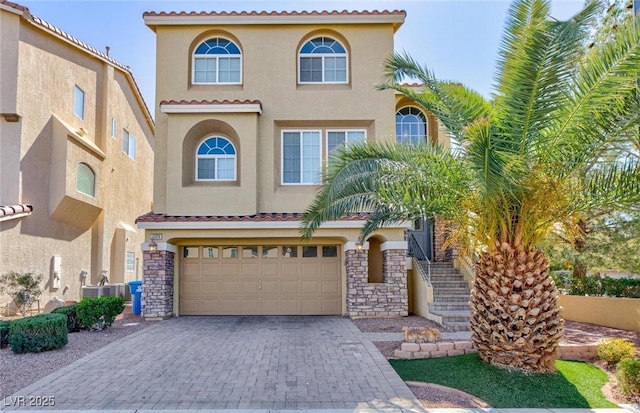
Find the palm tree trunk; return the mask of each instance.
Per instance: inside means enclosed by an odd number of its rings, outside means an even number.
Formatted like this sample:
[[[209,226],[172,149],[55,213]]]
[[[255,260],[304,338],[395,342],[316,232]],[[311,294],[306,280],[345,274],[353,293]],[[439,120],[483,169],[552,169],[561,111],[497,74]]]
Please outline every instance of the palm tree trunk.
[[[482,359],[491,364],[502,367],[540,373],[554,370],[554,364],[558,342],[562,338],[564,322],[560,316],[560,308],[558,304],[558,291],[549,274],[549,263],[544,253],[537,250],[526,251],[521,247],[516,248],[507,243],[503,243],[494,253],[484,253],[476,264],[474,287],[471,294],[472,315],[471,320],[472,339]]]

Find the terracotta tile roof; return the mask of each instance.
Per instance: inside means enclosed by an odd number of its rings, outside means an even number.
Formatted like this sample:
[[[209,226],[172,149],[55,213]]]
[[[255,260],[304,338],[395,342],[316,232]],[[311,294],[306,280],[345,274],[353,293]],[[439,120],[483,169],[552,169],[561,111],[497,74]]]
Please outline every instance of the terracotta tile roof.
[[[0,218],[22,213],[31,213],[33,210],[33,206],[29,204],[18,204],[16,205],[4,206],[0,206]]]
[[[365,11],[352,11],[344,10],[340,11],[336,10],[330,11],[325,10],[323,11],[283,11],[279,12],[273,11],[234,11],[228,12],[224,11],[218,12],[213,11],[209,12],[202,11],[198,12],[193,11],[189,12],[183,11],[177,12],[173,11],[169,12],[157,12],[151,11],[143,13],[143,17],[170,16],[198,16],[221,17],[240,17],[271,16],[283,16],[287,17],[308,16],[401,16],[406,17],[406,12],[402,10],[395,10],[391,11],[387,10],[377,11],[379,10]]]
[[[4,0],[0,0],[0,4],[2,4],[20,11],[28,11],[28,8],[19,4]]]
[[[84,42],[80,40],[50,23],[32,14],[28,8],[19,4],[4,0],[0,0],[0,4],[13,8],[22,12],[25,19],[59,36],[65,40],[107,62],[124,72],[126,76],[130,78],[130,82],[135,89],[140,100],[142,108],[152,128],[155,129],[153,119],[139,87],[130,68]]]
[[[220,100],[199,100],[201,101],[193,100],[188,101],[186,100],[164,100],[160,102],[160,105],[223,105],[235,105],[256,104],[261,105],[261,100],[247,100],[241,101],[236,99],[232,101],[228,100],[218,101]]]
[[[399,85],[403,87],[412,88],[423,87],[424,85],[420,83],[403,83]]]
[[[137,218],[135,223],[144,222],[271,222],[294,221],[301,221],[304,213],[261,213],[253,215],[218,215],[196,216],[182,215],[178,216],[161,214],[150,212]],[[344,221],[360,221],[368,219],[369,213],[350,213],[339,220]]]

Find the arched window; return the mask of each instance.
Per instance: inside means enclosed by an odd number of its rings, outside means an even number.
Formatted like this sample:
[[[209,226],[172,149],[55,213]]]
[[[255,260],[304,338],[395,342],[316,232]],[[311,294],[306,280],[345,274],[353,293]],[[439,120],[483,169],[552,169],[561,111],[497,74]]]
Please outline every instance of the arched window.
[[[236,150],[233,144],[225,138],[218,136],[214,136],[206,139],[198,146],[196,157],[196,181],[231,181],[236,180]]]
[[[231,41],[223,38],[211,38],[201,43],[194,51],[193,66],[193,84],[237,84],[241,83],[241,52],[238,46]]]
[[[87,164],[83,163],[79,163],[77,167],[77,176],[76,187],[77,191],[83,193],[92,197],[95,197],[95,189],[96,183],[95,178],[95,174],[91,168]]]
[[[426,143],[427,139],[427,122],[424,113],[415,107],[406,107],[399,110],[396,114],[396,137],[398,143],[416,145],[420,143]]]
[[[341,43],[329,37],[316,37],[303,45],[299,53],[299,83],[346,83],[348,78],[347,73],[347,52]]]

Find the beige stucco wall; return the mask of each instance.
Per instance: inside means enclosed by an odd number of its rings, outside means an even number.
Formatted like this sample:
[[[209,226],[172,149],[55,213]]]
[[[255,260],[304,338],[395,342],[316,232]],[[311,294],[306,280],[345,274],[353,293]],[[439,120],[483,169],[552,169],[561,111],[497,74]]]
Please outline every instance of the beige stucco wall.
[[[112,281],[125,281],[136,278],[135,272],[125,272],[123,257],[126,251],[133,251],[141,262],[140,244],[144,241],[144,232],[135,228],[135,219],[152,208],[153,127],[148,122],[132,87],[130,75],[81,49],[48,33],[39,26],[22,21],[15,14],[2,10],[0,14],[2,35],[0,42],[2,58],[2,105],[13,104],[21,118],[19,122],[10,123],[0,117],[0,146],[2,155],[0,205],[25,203],[34,205],[32,215],[23,218],[0,222],[0,273],[11,271],[39,273],[45,276],[41,307],[54,296],[67,300],[80,300],[81,271],[89,272],[88,284],[98,281],[101,270],[107,270]],[[80,161],[89,165],[96,174],[96,196],[92,197],[76,191],[77,166]],[[85,93],[85,119],[79,119],[73,112],[73,85],[78,85]],[[122,150],[122,127],[136,137],[136,159],[131,159]],[[61,288],[52,288],[52,256],[61,256]],[[5,56],[16,56],[16,74],[5,73]],[[111,138],[111,120],[117,118],[119,132],[117,138]],[[117,229],[125,230],[125,236],[114,242]],[[9,300],[4,295],[0,300],[0,307]],[[12,78],[8,90],[4,82],[7,78]],[[6,31],[13,34],[5,38]]]
[[[366,129],[368,139],[395,139],[395,97],[392,91],[378,92],[373,86],[383,81],[382,62],[393,50],[393,28],[391,24],[342,25],[331,25],[331,30],[319,25],[259,25],[217,26],[215,32],[201,26],[156,26],[157,46],[157,82],[156,105],[157,133],[154,206],[155,211],[170,214],[207,214],[233,211],[237,214],[264,212],[302,212],[313,198],[317,187],[312,185],[281,186],[280,163],[281,129],[293,129],[342,127]],[[202,199],[218,203],[206,186],[181,188],[180,166],[181,152],[176,153],[190,127],[205,118],[218,119],[231,125],[241,138],[242,182],[234,191],[224,189],[225,204],[218,210]],[[315,35],[328,35],[340,39],[349,51],[349,83],[337,85],[301,85],[297,83],[297,52],[301,44]],[[204,39],[218,35],[234,39],[242,50],[243,81],[241,85],[191,85],[191,52]],[[235,119],[229,114],[165,114],[160,111],[159,103],[164,100],[261,100],[262,114],[250,114],[257,119],[257,126],[251,120]],[[256,177],[246,182],[245,168],[251,168]],[[326,140],[324,135],[321,150],[325,151]],[[256,133],[248,132],[255,125]]]
[[[594,297],[562,295],[559,298],[559,303],[562,308],[562,316],[567,320],[589,323],[615,328],[640,332],[640,299],[624,298]]]

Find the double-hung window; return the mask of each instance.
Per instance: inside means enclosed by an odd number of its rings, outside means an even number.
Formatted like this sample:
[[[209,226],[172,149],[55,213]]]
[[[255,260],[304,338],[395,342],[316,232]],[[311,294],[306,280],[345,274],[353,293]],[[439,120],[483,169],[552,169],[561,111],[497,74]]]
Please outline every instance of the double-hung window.
[[[347,52],[343,45],[336,40],[329,37],[317,37],[305,43],[300,50],[299,55],[299,83],[347,83]]]
[[[282,132],[282,184],[319,184],[321,181],[321,130],[303,130],[295,131],[287,130]]]
[[[79,118],[84,120],[85,114],[85,94],[83,90],[75,84],[74,89],[74,114]]]
[[[241,52],[238,46],[231,41],[223,38],[211,38],[201,43],[194,51],[193,66],[193,84],[240,84],[242,80],[241,71]]]

